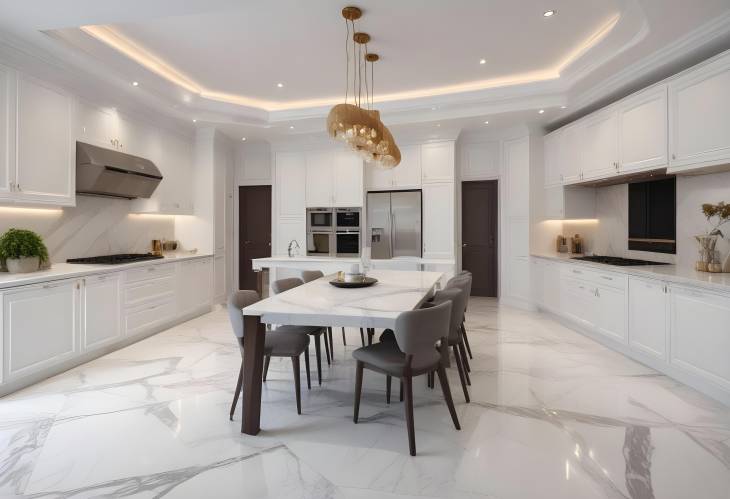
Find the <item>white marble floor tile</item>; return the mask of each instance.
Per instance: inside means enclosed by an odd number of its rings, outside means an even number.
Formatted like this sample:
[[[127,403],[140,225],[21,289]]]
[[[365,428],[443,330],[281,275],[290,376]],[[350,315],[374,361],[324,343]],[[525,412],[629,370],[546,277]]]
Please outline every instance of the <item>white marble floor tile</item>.
[[[385,378],[366,371],[359,425],[352,424],[354,377],[352,351],[360,346],[359,330],[347,329],[347,346],[343,348],[340,328],[334,329],[334,364],[323,363],[323,386],[318,386],[312,348],[312,390],[303,385],[301,416],[296,413],[290,360],[273,358],[262,396],[262,433],[254,437],[240,434],[241,402],[233,421],[228,421],[228,410],[241,359],[224,310],[205,315],[0,400],[0,497],[351,498],[402,499],[415,497],[516,499],[529,498],[729,499],[730,495],[730,409],[557,323],[545,315],[500,306],[493,300],[472,298],[466,323],[473,352],[471,403],[466,405],[455,369],[448,372],[462,430],[454,430],[439,388],[428,389],[423,378],[414,382],[417,457],[409,456],[402,403],[398,403],[398,382],[394,380],[392,404],[385,402]]]

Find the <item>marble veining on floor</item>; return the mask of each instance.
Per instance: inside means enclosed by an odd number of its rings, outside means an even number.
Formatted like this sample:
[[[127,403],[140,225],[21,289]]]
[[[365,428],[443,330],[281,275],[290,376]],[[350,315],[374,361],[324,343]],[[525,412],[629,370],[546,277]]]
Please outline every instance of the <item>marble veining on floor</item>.
[[[489,299],[471,299],[467,325],[473,350],[471,404],[464,404],[456,372],[448,373],[463,430],[455,432],[439,390],[426,389],[425,378],[415,383],[415,416],[418,457],[409,457],[402,403],[386,404],[384,377],[366,371],[359,425],[351,423],[355,365],[350,354],[359,344],[359,331],[348,330],[348,347],[343,347],[339,330],[335,330],[335,364],[323,368],[324,385],[303,391],[303,415],[296,414],[290,361],[273,358],[263,393],[262,434],[252,437],[239,434],[241,407],[231,423],[227,414],[241,359],[224,311],[217,311],[181,325],[0,400],[0,497],[78,498],[97,497],[405,498],[410,497],[476,498],[533,498],[728,499],[730,495],[730,409],[562,326],[545,315],[499,306]]]

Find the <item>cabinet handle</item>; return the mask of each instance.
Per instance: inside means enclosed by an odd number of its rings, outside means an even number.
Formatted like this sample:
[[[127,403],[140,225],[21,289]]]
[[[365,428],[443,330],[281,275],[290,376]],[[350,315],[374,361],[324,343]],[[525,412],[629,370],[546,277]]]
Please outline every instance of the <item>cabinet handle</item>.
[[[582,271],[573,269],[572,272],[573,273],[577,274],[581,274],[583,273]]]
[[[613,281],[613,278],[612,277],[604,276],[600,276],[601,278],[606,280]]]
[[[154,267],[148,267],[147,271],[150,272],[152,272],[156,270]]]

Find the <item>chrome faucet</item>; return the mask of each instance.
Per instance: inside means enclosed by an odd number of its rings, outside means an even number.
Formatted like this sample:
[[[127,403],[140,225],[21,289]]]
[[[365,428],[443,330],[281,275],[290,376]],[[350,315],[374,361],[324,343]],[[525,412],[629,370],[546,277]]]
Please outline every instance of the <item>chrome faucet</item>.
[[[299,243],[294,239],[289,242],[288,247],[288,255],[290,258],[296,255],[294,253],[293,255],[293,250],[297,250],[296,253],[297,255],[300,248],[300,247]]]

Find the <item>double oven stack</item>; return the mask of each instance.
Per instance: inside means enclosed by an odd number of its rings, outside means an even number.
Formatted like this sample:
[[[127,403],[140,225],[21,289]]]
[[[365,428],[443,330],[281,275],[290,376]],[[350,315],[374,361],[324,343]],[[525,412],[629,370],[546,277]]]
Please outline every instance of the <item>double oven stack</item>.
[[[323,208],[307,208],[307,255],[314,256],[358,257],[360,253],[361,221],[361,208],[333,208],[325,207]]]

